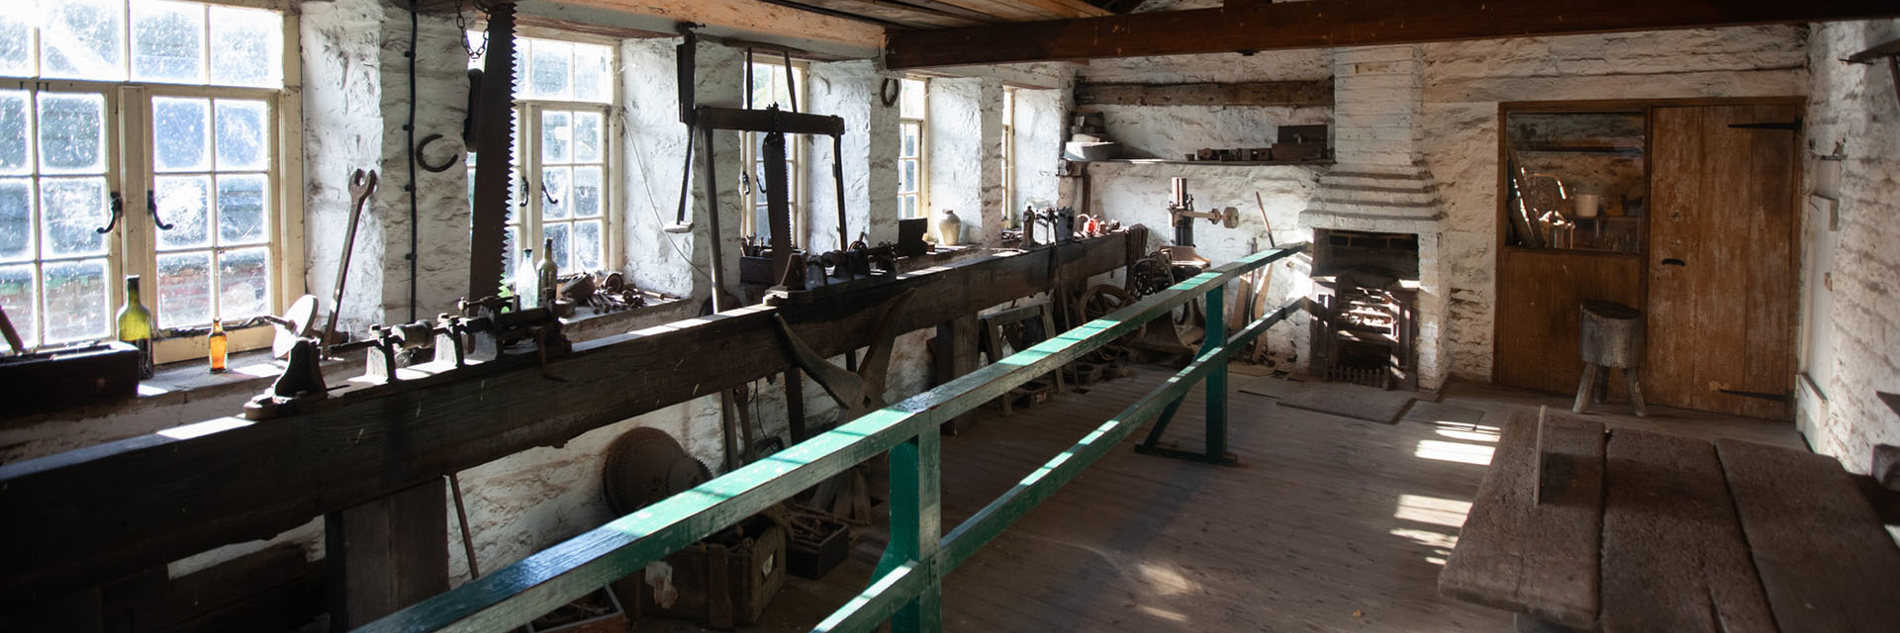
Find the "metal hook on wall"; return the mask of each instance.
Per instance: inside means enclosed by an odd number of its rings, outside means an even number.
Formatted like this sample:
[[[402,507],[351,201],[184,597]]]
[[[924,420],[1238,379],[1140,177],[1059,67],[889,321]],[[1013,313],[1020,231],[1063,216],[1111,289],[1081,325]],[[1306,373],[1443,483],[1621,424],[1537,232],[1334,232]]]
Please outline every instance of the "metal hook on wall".
[[[428,135],[418,141],[415,149],[417,166],[432,173],[442,173],[454,167],[462,158],[458,155],[451,155],[448,160],[436,165],[430,164],[426,159],[426,148],[433,142],[443,138],[442,134],[437,133]]]

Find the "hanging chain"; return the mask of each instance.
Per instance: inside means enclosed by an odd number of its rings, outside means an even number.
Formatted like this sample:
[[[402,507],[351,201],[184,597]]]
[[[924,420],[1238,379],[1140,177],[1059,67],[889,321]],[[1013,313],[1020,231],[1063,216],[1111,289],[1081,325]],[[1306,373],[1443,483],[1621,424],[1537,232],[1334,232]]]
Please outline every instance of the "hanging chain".
[[[489,45],[488,34],[484,28],[481,44],[477,46],[472,46],[469,40],[468,9],[483,10],[478,6],[465,8],[464,0],[456,0],[456,15],[455,22],[459,30],[461,43],[470,60],[484,56]]]

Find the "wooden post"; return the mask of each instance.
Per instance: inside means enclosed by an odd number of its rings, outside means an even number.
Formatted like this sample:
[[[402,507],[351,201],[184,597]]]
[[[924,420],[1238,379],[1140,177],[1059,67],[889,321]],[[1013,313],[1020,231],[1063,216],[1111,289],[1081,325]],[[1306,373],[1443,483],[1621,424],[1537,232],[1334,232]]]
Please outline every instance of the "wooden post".
[[[872,577],[879,578],[908,563],[918,563],[918,569],[928,581],[918,596],[901,608],[891,620],[893,633],[935,633],[941,629],[941,612],[940,573],[937,562],[941,536],[939,424],[929,424],[919,431],[919,435],[892,448],[890,452],[890,541]]]
[[[788,445],[802,442],[810,436],[806,428],[803,388],[803,375],[801,370],[796,367],[786,369],[783,375],[787,411],[788,431],[791,440]]]
[[[331,630],[341,632],[353,629],[448,590],[447,511],[443,479],[434,477],[419,485],[370,502],[325,515],[326,573],[328,577]]]
[[[1226,453],[1227,403],[1227,362],[1216,364],[1208,374],[1205,382],[1206,416],[1206,458],[1213,463],[1233,463],[1234,457]],[[1201,349],[1202,354],[1219,348],[1227,342],[1224,304],[1225,282],[1206,292],[1205,335]]]
[[[978,318],[974,315],[966,315],[937,325],[937,336],[933,343],[932,386],[943,384],[974,371],[979,364],[980,342]],[[956,435],[973,420],[973,413],[964,413],[946,422],[950,435]]]

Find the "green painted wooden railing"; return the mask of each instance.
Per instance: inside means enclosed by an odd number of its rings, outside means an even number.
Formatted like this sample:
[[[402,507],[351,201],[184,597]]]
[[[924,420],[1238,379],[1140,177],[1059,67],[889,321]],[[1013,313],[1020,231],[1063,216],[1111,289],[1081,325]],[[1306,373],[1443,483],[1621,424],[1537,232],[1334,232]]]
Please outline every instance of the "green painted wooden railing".
[[[1299,308],[1297,302],[1257,320],[1229,338],[1222,318],[1224,285],[1236,277],[1305,250],[1305,243],[1257,253],[1214,269],[952,381],[865,416],[545,550],[495,572],[357,629],[378,633],[444,631],[504,633],[591,592],[885,451],[890,451],[890,542],[868,588],[818,625],[814,631],[870,631],[889,620],[897,632],[940,630],[940,579],[1117,444],[1141,423],[1158,415],[1164,423],[1199,380],[1207,379],[1207,457],[1223,456],[1226,418],[1226,368],[1230,355]],[[1196,359],[1158,388],[1105,423],[944,536],[941,532],[939,488],[939,425],[1131,332],[1197,296],[1205,295],[1208,334]]]

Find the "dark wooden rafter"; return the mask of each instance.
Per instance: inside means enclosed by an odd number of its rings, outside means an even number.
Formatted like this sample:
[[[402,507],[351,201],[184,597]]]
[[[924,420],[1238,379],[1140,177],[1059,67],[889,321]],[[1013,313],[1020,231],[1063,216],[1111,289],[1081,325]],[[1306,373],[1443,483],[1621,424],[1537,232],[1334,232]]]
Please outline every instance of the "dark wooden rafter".
[[[1330,78],[1324,80],[1223,83],[1187,83],[1165,84],[1111,83],[1082,82],[1076,85],[1076,105],[1211,106],[1255,106],[1322,107],[1333,105],[1333,86]]]
[[[1491,0],[1315,0],[1307,2],[1260,3],[1226,7],[891,33],[886,63],[892,69],[958,65],[1394,44],[1536,36],[1900,17],[1900,4],[1884,0],[1817,0],[1793,3],[1770,0],[1690,0],[1670,3],[1651,0],[1576,0],[1560,3],[1498,2]]]
[[[1078,280],[1119,268],[1126,263],[1126,239],[1118,235],[914,273],[888,284],[776,308],[758,306],[577,344],[573,353],[549,361],[545,376],[531,355],[515,356],[454,372],[405,381],[310,404],[304,414],[255,423],[229,418],[0,467],[0,602],[29,600],[101,583],[224,544],[269,537],[326,512],[353,507],[532,447],[560,445],[589,430],[784,372],[792,366],[780,349],[773,318],[781,314],[817,352],[829,357],[870,344],[885,299],[907,288],[922,288],[899,321],[899,331],[911,331],[1049,289],[1056,280]]]

